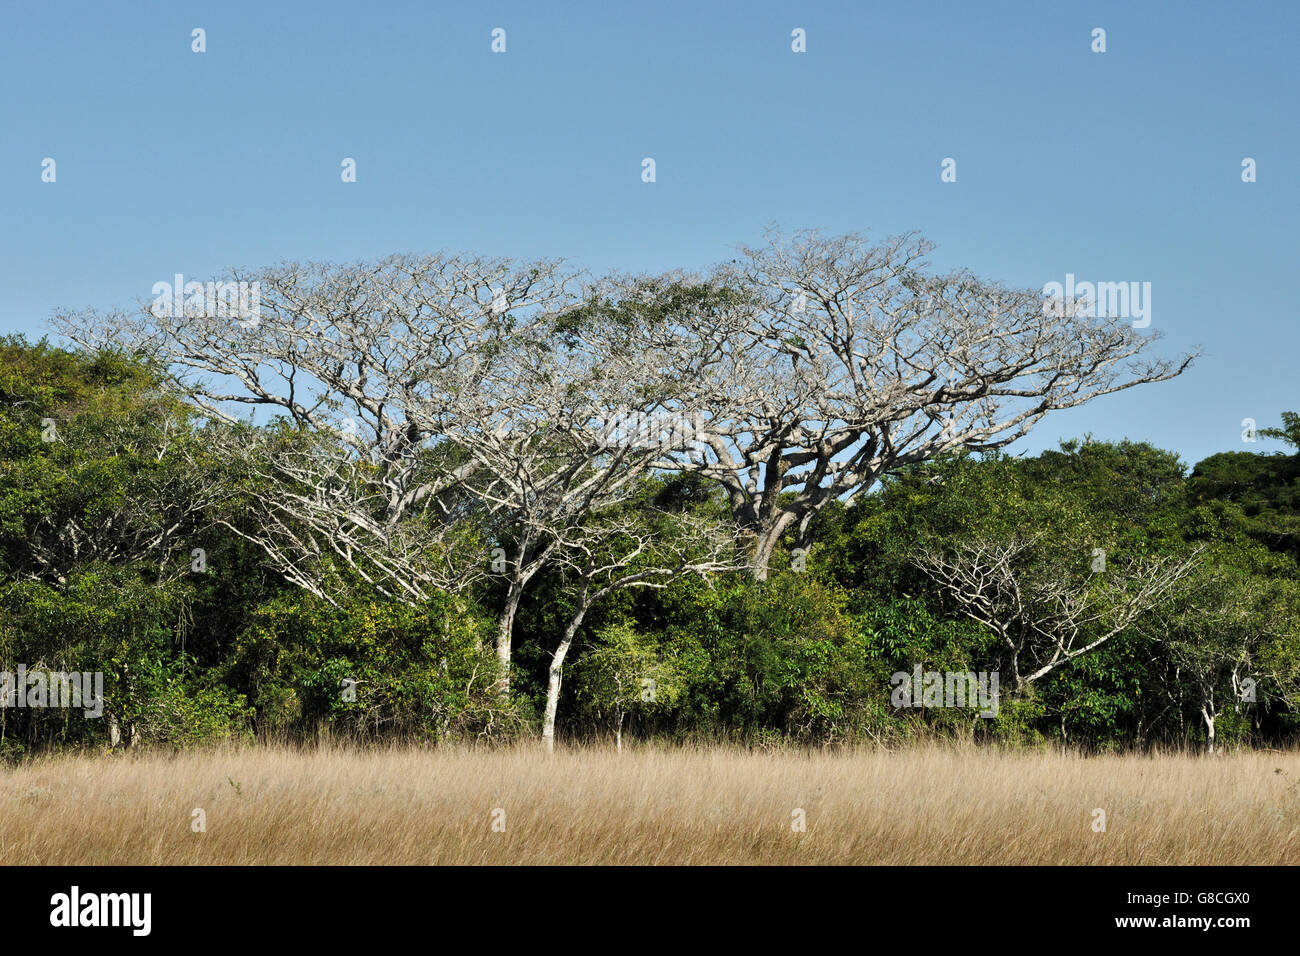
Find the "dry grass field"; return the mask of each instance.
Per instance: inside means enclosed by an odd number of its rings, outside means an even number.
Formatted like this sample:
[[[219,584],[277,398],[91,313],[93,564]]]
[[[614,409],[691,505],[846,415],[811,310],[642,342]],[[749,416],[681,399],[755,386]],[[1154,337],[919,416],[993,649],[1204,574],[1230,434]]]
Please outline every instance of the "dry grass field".
[[[0,859],[6,864],[1128,864],[1300,864],[1300,753],[1248,753],[1207,758],[1191,755],[1085,757],[1069,753],[1011,752],[930,747],[893,751],[830,752],[648,749],[563,751],[550,758],[533,750],[296,750],[263,747],[167,755],[58,757],[0,771]],[[1104,833],[1094,830],[1095,808],[1106,811]],[[202,809],[206,832],[195,832],[196,808]],[[806,830],[794,828],[802,809]]]

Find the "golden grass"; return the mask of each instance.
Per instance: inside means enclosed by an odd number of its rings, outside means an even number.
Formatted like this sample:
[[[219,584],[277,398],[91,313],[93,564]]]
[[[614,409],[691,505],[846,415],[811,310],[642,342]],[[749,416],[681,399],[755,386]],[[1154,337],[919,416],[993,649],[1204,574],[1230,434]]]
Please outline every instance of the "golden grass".
[[[919,864],[1300,864],[1300,753],[1242,753],[1210,758],[1188,755],[1082,757],[1075,754],[941,748],[842,752],[636,749],[621,754],[595,749],[566,750],[549,758],[531,747],[508,750],[301,750],[261,747],[165,755],[56,757],[0,771],[0,860],[7,864]],[[1106,832],[1093,832],[1094,807],[1106,810]],[[191,829],[195,807],[206,813],[206,833]],[[796,807],[806,814],[806,832],[791,829]],[[493,812],[504,809],[505,832],[493,832]]]

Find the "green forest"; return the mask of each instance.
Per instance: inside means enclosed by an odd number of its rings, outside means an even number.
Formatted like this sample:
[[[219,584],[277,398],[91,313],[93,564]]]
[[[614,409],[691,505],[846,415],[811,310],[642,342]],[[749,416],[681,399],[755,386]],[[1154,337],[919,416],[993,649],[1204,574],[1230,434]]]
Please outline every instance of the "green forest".
[[[0,755],[14,759],[52,749],[182,747],[219,740],[408,742],[585,741],[622,748],[624,740],[819,745],[939,738],[1027,746],[1055,743],[1087,750],[1272,746],[1295,740],[1300,673],[1300,416],[1290,411],[1193,467],[1146,441],[1075,439],[1035,456],[1007,450],[1052,412],[1181,375],[1197,357],[1152,358],[1153,335],[1078,304],[922,267],[929,244],[910,234],[877,244],[811,232],[776,237],[708,273],[586,278],[558,262],[408,255],[346,266],[287,263],[223,283],[168,288],[140,313],[61,312],[53,324],[71,344],[0,338]],[[22,681],[67,672],[102,674],[102,712],[47,704]],[[997,695],[995,704],[953,694],[967,678]],[[1257,438],[1280,440],[1286,452],[1257,452]]]
[[[847,508],[834,503],[816,517],[806,553],[793,553],[794,531],[779,545],[766,581],[740,570],[677,579],[662,589],[623,590],[594,605],[581,626],[563,685],[559,723],[562,735],[612,740],[616,736],[823,743],[936,735],[1026,743],[1053,739],[1095,749],[1204,744],[1212,717],[1219,741],[1263,744],[1294,738],[1300,674],[1300,416],[1283,412],[1280,427],[1262,432],[1289,443],[1290,453],[1222,452],[1187,469],[1176,454],[1139,442],[1071,441],[1035,457],[957,453],[899,470]],[[510,739],[538,733],[551,654],[577,598],[563,565],[543,569],[519,602],[509,696],[499,693],[493,642],[504,585],[489,574],[471,588],[411,604],[355,579],[329,600],[286,581],[236,529],[249,518],[247,477],[223,472],[191,410],[145,362],[109,353],[91,355],[9,337],[0,350],[0,661],[105,673],[105,720],[72,710],[0,709],[3,753],[10,758],[50,748],[107,746],[114,726],[122,744],[182,746],[223,737],[313,739],[324,732],[364,740]],[[998,636],[917,563],[922,550],[956,540],[1023,543],[1014,569],[1027,586],[1042,575],[1088,583],[1101,548],[1111,569],[1140,558],[1199,554],[1196,569],[1105,643],[1032,681],[1016,684]],[[1003,704],[992,720],[962,709],[892,707],[890,675],[916,668],[1002,672]],[[643,478],[625,507],[725,515],[719,490],[689,473]],[[1021,674],[1051,658],[1052,644],[1031,637],[1021,655]]]

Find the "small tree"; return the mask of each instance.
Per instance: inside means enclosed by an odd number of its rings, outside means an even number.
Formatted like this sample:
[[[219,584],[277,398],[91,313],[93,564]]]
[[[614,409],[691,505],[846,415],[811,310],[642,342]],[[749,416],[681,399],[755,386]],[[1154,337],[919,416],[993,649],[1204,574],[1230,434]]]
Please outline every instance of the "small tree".
[[[740,568],[734,549],[734,530],[728,525],[705,516],[630,505],[574,530],[556,556],[563,575],[570,609],[568,620],[551,655],[542,736],[547,751],[553,750],[564,663],[578,633],[592,607],[605,597],[630,588],[664,589],[675,579],[688,575],[708,576]]]
[[[914,561],[954,601],[963,614],[991,628],[1007,656],[1013,693],[1019,692],[1073,660],[1092,651],[1119,635],[1161,604],[1198,565],[1197,556],[1111,556],[1104,566],[1072,542],[1052,540],[1042,532],[1028,536],[969,537],[943,546],[922,546]]]
[[[594,634],[592,644],[581,660],[575,680],[577,698],[585,703],[598,719],[607,720],[614,735],[617,751],[621,753],[624,724],[627,716],[652,713],[673,703],[680,693],[680,675],[675,666],[664,657],[653,635],[639,631],[629,622],[617,622],[606,625]]]
[[[1189,677],[1199,697],[1199,710],[1206,730],[1206,752],[1212,754],[1217,750],[1217,719],[1229,705],[1234,710],[1265,705],[1271,701],[1295,705],[1300,687],[1300,665],[1293,656],[1277,652],[1295,644],[1300,631],[1300,591],[1292,581],[1266,578],[1234,565],[1233,556],[1219,553],[1214,564],[1208,564],[1181,582],[1164,613],[1151,623],[1152,632],[1166,644],[1181,674]]]

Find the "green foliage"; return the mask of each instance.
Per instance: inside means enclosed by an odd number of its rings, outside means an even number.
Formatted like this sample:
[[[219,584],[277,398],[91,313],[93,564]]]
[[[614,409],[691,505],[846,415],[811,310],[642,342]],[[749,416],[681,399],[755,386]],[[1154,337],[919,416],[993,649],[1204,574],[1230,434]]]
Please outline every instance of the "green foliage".
[[[648,717],[671,708],[681,695],[683,688],[682,676],[675,665],[664,657],[661,647],[653,635],[638,631],[631,622],[610,622],[592,635],[592,647],[582,654],[570,680],[579,715],[587,713],[597,726],[605,726],[621,739],[625,719]]]
[[[11,583],[0,589],[0,660],[11,673],[21,661],[29,670],[103,672],[103,717],[86,717],[81,709],[0,709],[5,737],[30,749],[50,744],[105,745],[111,743],[111,728],[116,725],[124,739],[178,746],[203,740],[240,737],[247,733],[250,713],[242,695],[197,669],[183,649],[192,592],[184,584],[155,585],[141,579],[135,570],[101,566],[76,573],[62,587],[34,581]]]
[[[211,479],[194,467],[185,453],[200,446],[191,429],[191,416],[177,396],[167,394],[149,366],[110,351],[89,357],[56,349],[43,342],[30,346],[20,338],[0,338],[0,574],[53,581],[90,562],[152,564],[159,575],[189,563],[188,549],[179,556],[182,544],[198,545],[196,506],[211,486]]]
[[[259,732],[272,735],[304,735],[327,726],[334,732],[366,740],[391,737],[437,741],[451,737],[489,735],[503,737],[518,732],[521,716],[500,701],[494,691],[495,663],[487,640],[492,623],[466,601],[448,596],[418,607],[361,595],[340,608],[308,595],[293,592],[255,609],[247,626],[236,636],[225,674],[228,682],[247,689],[256,711]]]
[[[1295,739],[1300,704],[1300,416],[1286,411],[1281,427],[1260,432],[1290,444],[1288,454],[1214,454],[1188,472],[1176,455],[1142,442],[1073,441],[1034,457],[958,454],[903,469],[851,504],[834,503],[816,517],[806,566],[795,560],[793,532],[782,544],[765,583],[739,573],[681,578],[666,588],[619,591],[591,609],[566,668],[562,714],[568,733],[816,743],[942,735],[1033,746],[1052,739],[1094,749],[1203,741],[1210,706],[1219,740],[1249,744]],[[519,614],[512,695],[500,697],[494,648],[497,581],[413,606],[378,594],[359,571],[337,571],[335,604],[286,583],[240,531],[253,528],[256,468],[241,474],[211,453],[202,424],[149,364],[111,351],[93,357],[16,337],[0,339],[0,667],[104,673],[104,717],[68,708],[0,709],[0,756],[112,744],[179,747],[258,734],[304,740],[329,732],[364,740],[511,739],[533,724],[544,693],[549,654],[575,603],[571,567],[547,568],[531,585]],[[890,677],[911,671],[1006,671],[1007,647],[990,628],[971,619],[916,563],[919,546],[942,547],[975,534],[995,539],[1028,534],[1041,536],[1040,571],[1074,575],[1100,547],[1110,556],[1175,555],[1203,547],[1203,565],[1179,592],[1114,639],[1001,701],[992,720],[961,708],[894,708]],[[716,485],[693,473],[647,480],[625,514],[665,539],[686,541],[679,518],[726,518],[730,512]],[[714,309],[732,292],[683,283],[666,291],[675,305],[661,314],[638,302],[594,302],[561,320],[563,336],[580,337],[596,322],[634,329],[683,311]],[[468,527],[467,553],[510,540],[517,528],[484,520]],[[280,423],[245,426],[269,447],[297,436]],[[654,546],[633,562],[639,570],[667,560]],[[613,535],[594,556],[604,559],[626,544]],[[442,503],[468,509],[472,500],[451,489]],[[193,548],[205,549],[207,568],[191,571]],[[445,443],[430,456],[459,454]],[[1256,699],[1240,694],[1248,678]]]
[[[847,608],[847,596],[840,588],[800,575],[786,573],[760,585],[741,579],[713,589],[681,586],[669,590],[659,620],[662,625],[663,654],[681,680],[681,692],[663,724],[678,734],[712,733],[746,739],[772,732],[798,740],[836,740],[856,735],[882,713],[888,697],[873,693],[863,640]]]

